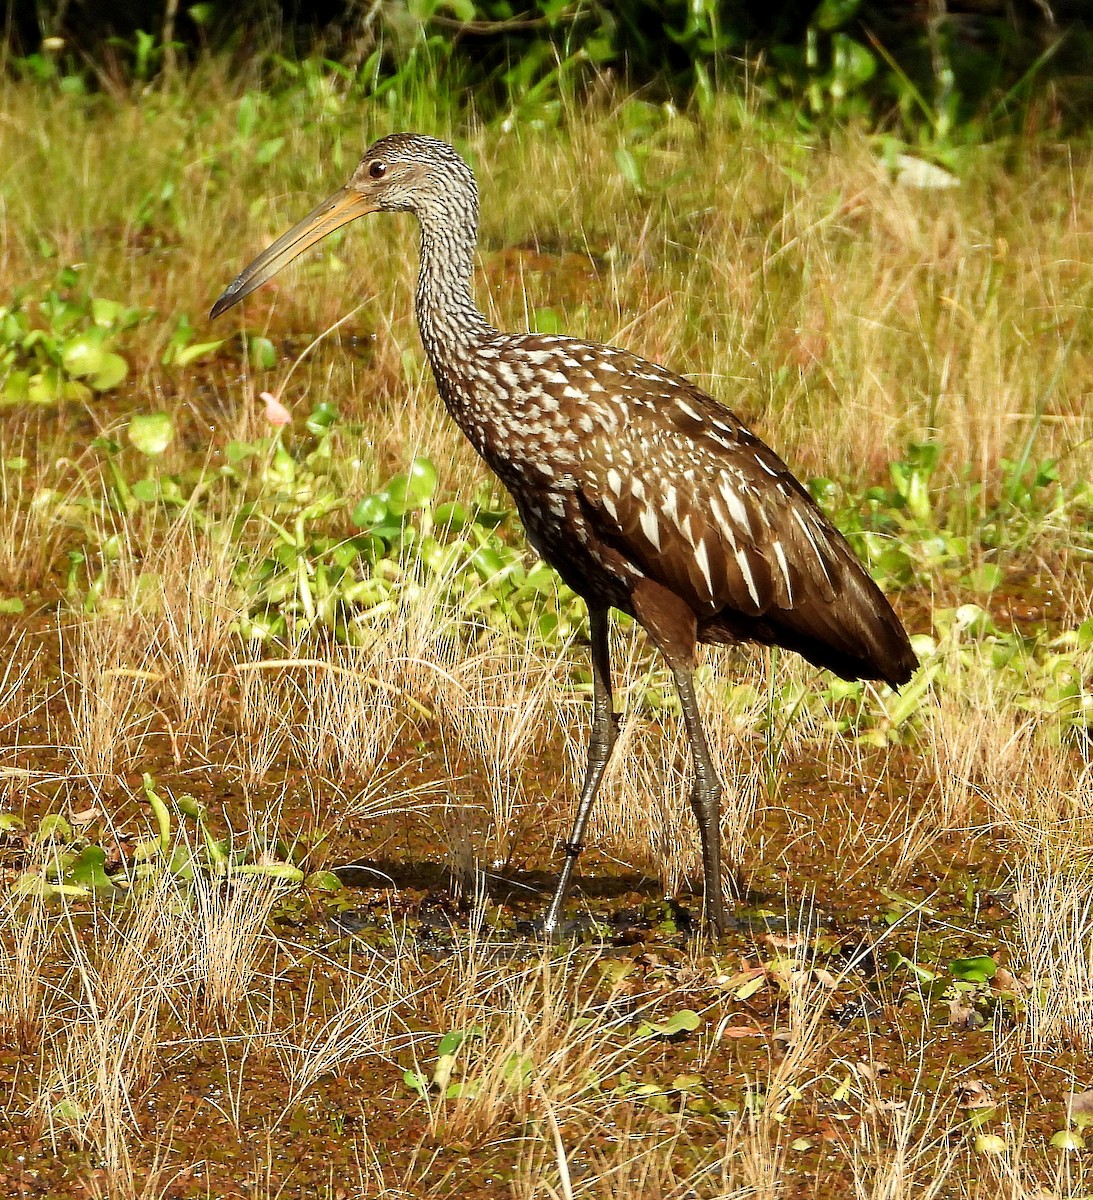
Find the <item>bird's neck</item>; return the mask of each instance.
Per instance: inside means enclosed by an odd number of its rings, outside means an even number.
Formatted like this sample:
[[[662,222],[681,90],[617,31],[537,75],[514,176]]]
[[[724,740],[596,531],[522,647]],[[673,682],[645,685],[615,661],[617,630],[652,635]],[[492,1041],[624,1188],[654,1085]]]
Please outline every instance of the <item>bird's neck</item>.
[[[496,332],[476,306],[471,291],[476,232],[474,215],[460,217],[450,213],[421,215],[421,255],[416,294],[416,314],[424,346],[443,393],[444,378],[466,373],[466,363],[480,344]]]

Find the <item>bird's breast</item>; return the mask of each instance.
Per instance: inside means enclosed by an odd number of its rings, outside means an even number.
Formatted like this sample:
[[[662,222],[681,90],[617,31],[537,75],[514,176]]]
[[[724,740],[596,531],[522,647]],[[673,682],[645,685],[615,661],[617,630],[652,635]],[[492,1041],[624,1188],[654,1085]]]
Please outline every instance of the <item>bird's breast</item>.
[[[609,356],[623,353],[566,339],[527,335],[505,336],[503,340],[478,346],[473,353],[433,363],[439,388],[451,415],[515,500],[531,546],[580,594],[627,608],[629,591],[639,572],[613,548],[603,543],[591,525],[583,496],[589,484],[589,448],[593,443],[620,436],[628,421],[628,409],[641,404],[639,397],[630,395],[624,376],[612,368]]]
[[[454,418],[493,470],[510,486],[545,487],[556,481],[563,485],[579,461],[582,429],[591,425],[583,417],[576,397],[563,395],[564,387],[523,363],[488,359],[475,362],[457,375],[438,376],[441,393]]]

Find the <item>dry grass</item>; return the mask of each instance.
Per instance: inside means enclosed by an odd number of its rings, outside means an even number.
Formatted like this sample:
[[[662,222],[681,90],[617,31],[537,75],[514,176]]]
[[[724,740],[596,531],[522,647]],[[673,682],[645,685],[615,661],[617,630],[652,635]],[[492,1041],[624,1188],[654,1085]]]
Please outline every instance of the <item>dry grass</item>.
[[[134,1176],[132,1144],[140,1138],[137,1108],[160,1068],[161,1021],[176,989],[185,979],[185,965],[172,938],[167,901],[172,882],[163,876],[136,902],[118,925],[106,918],[97,937],[86,939],[71,920],[66,923],[68,964],[73,982],[53,1001],[48,1039],[48,1067],[35,1103],[55,1148],[67,1138],[84,1147],[93,1147],[109,1182],[123,1191]]]
[[[407,1031],[407,1014],[413,1011],[417,986],[410,950],[403,936],[396,929],[393,952],[387,955],[375,953],[361,969],[347,970],[328,961],[312,967],[300,1012],[293,1014],[291,1040],[278,1047],[289,1086],[288,1099],[279,1119],[284,1121],[308,1091],[326,1076],[336,1076],[361,1059],[376,1059],[390,1064],[399,1051],[421,1039]],[[334,975],[337,987],[330,989],[330,974]]]
[[[509,864],[523,826],[530,818],[526,808],[531,801],[537,814],[541,807],[537,776],[532,765],[543,753],[553,732],[553,703],[563,662],[543,658],[529,638],[528,643],[491,649],[466,657],[453,672],[451,690],[441,719],[453,730],[455,740],[478,769],[485,783],[489,815],[487,851],[492,867],[501,869]]]
[[[43,1036],[48,1007],[48,992],[45,969],[54,954],[54,921],[44,902],[37,900],[22,901],[10,895],[4,897],[0,928],[5,936],[0,943],[0,1032],[6,1045],[13,1045],[26,1054],[37,1050]]]
[[[138,622],[107,616],[81,620],[73,630],[74,647],[65,653],[69,633],[62,633],[62,654],[71,655],[65,698],[71,732],[71,753],[75,767],[89,779],[104,782],[121,764],[139,760],[155,719],[153,692],[159,677],[150,648],[135,636]]]

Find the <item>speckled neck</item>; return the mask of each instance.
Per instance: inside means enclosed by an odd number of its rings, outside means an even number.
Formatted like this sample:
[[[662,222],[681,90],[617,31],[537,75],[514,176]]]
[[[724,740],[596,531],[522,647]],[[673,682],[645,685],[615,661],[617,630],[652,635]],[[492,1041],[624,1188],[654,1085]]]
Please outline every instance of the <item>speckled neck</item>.
[[[454,188],[445,191],[442,199],[418,212],[421,229],[421,253],[415,308],[423,344],[443,394],[447,400],[445,381],[466,373],[466,364],[480,344],[497,333],[475,304],[471,291],[473,260],[476,243],[477,199],[472,190]]]

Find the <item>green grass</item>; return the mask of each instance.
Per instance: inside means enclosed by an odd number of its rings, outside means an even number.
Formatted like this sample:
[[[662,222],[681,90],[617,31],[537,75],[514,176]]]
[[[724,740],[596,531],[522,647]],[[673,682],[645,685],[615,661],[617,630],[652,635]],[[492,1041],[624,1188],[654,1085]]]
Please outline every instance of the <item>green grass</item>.
[[[54,1195],[252,1195],[777,1196],[792,1190],[863,1197],[1086,1195],[1077,1095],[1089,1085],[1089,878],[1090,438],[1093,147],[1037,137],[965,150],[956,189],[917,191],[893,179],[882,142],[860,127],[811,141],[770,119],[756,98],[719,97],[699,115],[609,95],[551,125],[480,124],[421,87],[370,104],[321,70],[266,95],[209,64],[168,90],[76,96],[4,82],[0,135],[0,634],[7,648],[0,678],[0,1067],[9,1113],[0,1132],[0,1184],[22,1181],[27,1153]],[[687,936],[687,883],[698,867],[678,715],[664,672],[630,623],[615,636],[626,722],[582,866],[586,945],[543,954],[512,933],[538,907],[579,782],[589,694],[581,605],[528,553],[507,502],[442,412],[412,322],[415,232],[403,218],[370,218],[327,243],[215,327],[203,315],[238,267],[345,178],[371,138],[401,127],[452,137],[477,168],[482,201],[480,302],[500,327],[553,329],[618,343],[686,372],[748,420],[811,485],[904,612],[925,664],[904,693],[842,684],[786,655],[710,652],[699,673],[712,746],[730,783],[724,837],[756,888],[725,947]],[[267,421],[261,392],[275,393],[294,419],[280,431]],[[346,887],[329,870],[355,859],[366,865]]]

